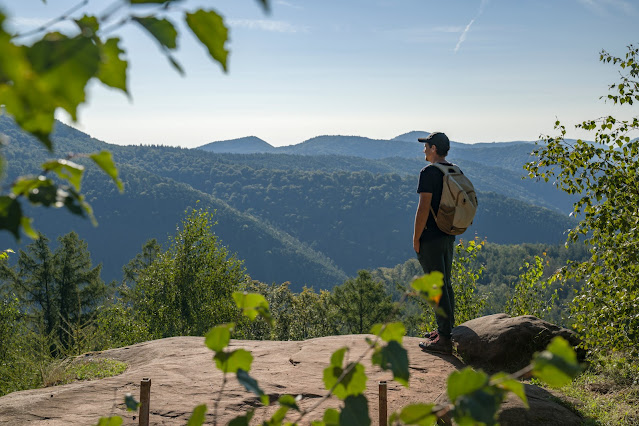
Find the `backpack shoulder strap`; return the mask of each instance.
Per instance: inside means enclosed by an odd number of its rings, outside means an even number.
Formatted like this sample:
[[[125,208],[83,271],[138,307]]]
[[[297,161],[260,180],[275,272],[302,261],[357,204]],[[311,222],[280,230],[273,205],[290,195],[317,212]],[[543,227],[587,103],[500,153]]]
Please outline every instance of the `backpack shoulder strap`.
[[[451,163],[452,164],[447,165],[439,163],[431,163],[431,165],[437,167],[444,175],[452,173],[462,173],[460,168],[456,165]]]
[[[431,163],[430,165],[435,167],[441,171],[443,173],[444,177],[448,174],[456,172],[459,173],[460,171],[459,167],[453,164],[447,165],[439,163]],[[432,204],[431,203],[430,210],[430,211],[432,215],[435,219],[436,222],[437,220],[437,216],[433,208]]]

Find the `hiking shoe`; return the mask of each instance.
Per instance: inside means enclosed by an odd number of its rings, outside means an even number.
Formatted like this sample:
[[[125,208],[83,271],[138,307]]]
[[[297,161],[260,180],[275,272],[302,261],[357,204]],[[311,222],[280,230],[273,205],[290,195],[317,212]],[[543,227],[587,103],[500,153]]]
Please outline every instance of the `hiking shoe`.
[[[434,330],[436,331],[427,332],[422,336],[430,341],[436,339],[438,336],[438,331]]]
[[[442,336],[437,335],[435,339],[428,341],[419,343],[419,347],[424,351],[436,353],[447,354],[452,354],[452,342],[450,338],[446,338]]]

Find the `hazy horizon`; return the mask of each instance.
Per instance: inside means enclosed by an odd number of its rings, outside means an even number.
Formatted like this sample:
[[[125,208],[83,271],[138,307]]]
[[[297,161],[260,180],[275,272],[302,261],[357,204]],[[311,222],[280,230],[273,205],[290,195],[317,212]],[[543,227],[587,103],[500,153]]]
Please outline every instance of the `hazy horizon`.
[[[79,109],[79,122],[72,125],[100,140],[119,145],[152,144],[192,147],[254,134],[274,146],[292,145],[319,135],[356,135],[376,139],[390,139],[414,128],[446,132],[452,140],[468,143],[538,139],[540,134],[552,133],[557,117],[570,131],[575,123],[609,114],[625,119],[625,113],[599,99],[618,78],[617,67],[598,62],[602,48],[617,56],[624,55],[628,44],[635,42],[639,5],[625,0],[582,0],[519,2],[500,0],[460,0],[456,2],[390,1],[344,1],[273,0],[271,14],[265,14],[256,0],[219,0],[213,7],[223,15],[230,30],[228,74],[210,60],[182,23],[176,56],[186,71],[184,79],[172,68],[154,41],[138,28],[128,25],[110,35],[120,36],[129,61],[129,87],[132,103],[123,94],[92,83],[84,106]],[[4,4],[8,27],[21,34],[35,29],[78,4],[78,0],[59,0],[45,4],[37,0]],[[77,11],[76,15],[101,13],[114,0],[94,0]],[[212,8],[210,1],[186,0],[179,5],[182,9]],[[54,25],[53,30],[68,31],[74,27],[68,22]],[[139,14],[148,13],[150,6],[135,6]],[[68,124],[71,120],[62,112],[57,117]]]

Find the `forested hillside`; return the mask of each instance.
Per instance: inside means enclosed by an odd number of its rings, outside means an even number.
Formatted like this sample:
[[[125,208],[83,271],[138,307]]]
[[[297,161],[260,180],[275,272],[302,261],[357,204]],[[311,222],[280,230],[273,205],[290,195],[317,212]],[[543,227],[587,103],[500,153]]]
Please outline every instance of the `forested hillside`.
[[[216,153],[234,163],[241,163],[257,168],[319,170],[332,171],[343,170],[352,171],[365,170],[375,173],[393,173],[412,176],[425,165],[421,146],[417,138],[428,136],[428,132],[414,131],[396,137],[391,140],[377,140],[354,136],[320,136],[292,146],[273,147],[259,138],[251,137],[210,143],[198,149]],[[552,185],[523,179],[524,174],[523,165],[531,159],[530,155],[535,143],[519,142],[465,144],[452,141],[448,159],[457,164],[472,178],[476,188],[482,191],[493,191],[503,195],[566,213],[570,213],[576,198],[557,190]],[[291,155],[260,155],[266,152]],[[256,155],[233,156],[237,153]]]
[[[34,225],[51,239],[75,229],[90,245],[95,263],[103,262],[105,280],[120,279],[120,268],[138,252],[147,239],[156,238],[163,243],[187,208],[197,203],[216,211],[217,224],[214,229],[224,243],[243,260],[251,277],[267,282],[291,281],[295,290],[309,284],[319,288],[331,288],[359,270],[395,266],[414,256],[409,243],[417,197],[415,193],[417,171],[424,165],[423,159],[394,158],[377,160],[340,156],[273,154],[218,154],[186,149],[155,146],[118,146],[105,144],[58,122],[54,139],[60,152],[90,152],[108,147],[120,168],[126,191],[121,195],[103,175],[89,171],[83,189],[101,226],[93,228],[90,222],[55,211],[56,221],[39,220],[44,212],[36,208]],[[475,235],[496,243],[559,243],[571,223],[569,217],[538,206],[554,206],[540,185],[519,179],[516,173],[478,163],[459,161],[478,187],[480,204],[477,217],[468,237]],[[11,143],[3,149],[8,162],[8,181],[19,174],[30,173],[47,154],[44,149],[35,149],[6,117],[0,117],[0,131],[8,136]]]

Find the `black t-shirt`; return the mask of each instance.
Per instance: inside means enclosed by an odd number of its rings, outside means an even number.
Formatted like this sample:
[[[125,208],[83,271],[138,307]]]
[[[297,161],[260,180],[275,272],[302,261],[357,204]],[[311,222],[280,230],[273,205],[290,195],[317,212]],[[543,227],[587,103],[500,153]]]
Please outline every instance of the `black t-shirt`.
[[[443,183],[443,173],[435,166],[429,164],[420,171],[417,193],[425,192],[426,193],[432,193],[431,205],[434,212],[437,215],[441,199]],[[419,241],[426,241],[448,235],[439,229],[436,223],[434,215],[429,208],[429,214],[425,229],[423,231]],[[449,162],[440,162],[440,164],[451,165]]]

